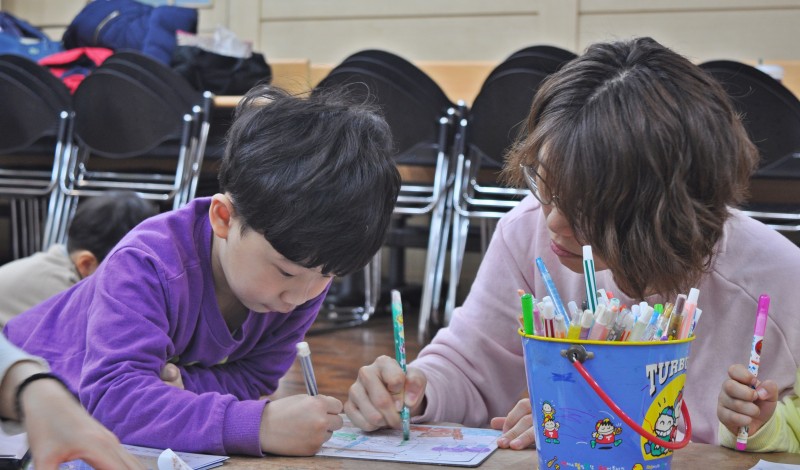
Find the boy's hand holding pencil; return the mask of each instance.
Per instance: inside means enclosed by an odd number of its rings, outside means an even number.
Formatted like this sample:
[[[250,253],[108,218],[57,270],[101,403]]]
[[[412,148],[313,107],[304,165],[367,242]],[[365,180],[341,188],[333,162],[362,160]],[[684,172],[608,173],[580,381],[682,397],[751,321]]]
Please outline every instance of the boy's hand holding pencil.
[[[288,397],[271,402],[266,405],[262,414],[259,438],[262,452],[290,456],[311,456],[318,452],[321,447],[332,435],[333,431],[340,429],[343,425],[343,418],[339,415],[342,411],[342,403],[336,398],[322,395],[312,396],[302,394]]]

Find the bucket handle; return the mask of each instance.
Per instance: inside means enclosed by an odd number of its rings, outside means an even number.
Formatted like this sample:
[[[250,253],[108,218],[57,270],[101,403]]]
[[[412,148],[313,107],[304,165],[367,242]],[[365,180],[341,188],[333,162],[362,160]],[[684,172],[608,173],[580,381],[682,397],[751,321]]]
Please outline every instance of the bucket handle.
[[[612,410],[619,417],[631,428],[647,440],[657,445],[668,449],[675,450],[680,449],[687,446],[691,438],[692,433],[691,422],[688,409],[684,399],[681,403],[681,414],[685,422],[686,432],[682,441],[676,442],[664,441],[643,428],[626,414],[601,388],[591,375],[585,368],[582,363],[586,359],[588,354],[585,348],[579,345],[572,345],[564,354],[590,386],[597,394]]]

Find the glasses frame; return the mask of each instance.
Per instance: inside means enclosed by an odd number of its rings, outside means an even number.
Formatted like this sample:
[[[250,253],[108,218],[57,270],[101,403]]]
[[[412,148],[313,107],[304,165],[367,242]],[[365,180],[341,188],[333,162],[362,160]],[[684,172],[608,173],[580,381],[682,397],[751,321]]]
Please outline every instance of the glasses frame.
[[[550,196],[546,201],[542,194],[536,179],[540,180],[544,179],[531,167],[520,163],[520,167],[522,171],[526,185],[536,199],[543,205],[550,205],[558,202],[558,196]]]

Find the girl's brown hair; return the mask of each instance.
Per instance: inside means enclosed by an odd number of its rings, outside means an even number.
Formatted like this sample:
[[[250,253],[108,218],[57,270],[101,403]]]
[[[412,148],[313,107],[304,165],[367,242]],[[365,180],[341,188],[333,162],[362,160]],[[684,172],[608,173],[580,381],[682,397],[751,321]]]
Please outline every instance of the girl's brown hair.
[[[596,44],[544,82],[533,101],[524,136],[516,144],[507,158],[504,175],[509,184],[520,185],[523,181],[520,164],[537,169],[549,193],[557,196],[557,209],[566,217],[578,239],[591,246],[604,259],[614,275],[615,281],[629,296],[642,298],[653,293],[668,296],[689,290],[708,269],[728,215],[728,206],[740,204],[745,196],[749,178],[759,157],[725,91],[712,77],[691,62],[647,37],[629,41]]]

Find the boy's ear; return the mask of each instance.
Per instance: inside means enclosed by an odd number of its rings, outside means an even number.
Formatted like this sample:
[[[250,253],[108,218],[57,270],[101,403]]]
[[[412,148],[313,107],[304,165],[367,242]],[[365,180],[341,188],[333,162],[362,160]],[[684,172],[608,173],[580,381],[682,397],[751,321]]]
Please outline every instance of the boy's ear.
[[[85,278],[94,273],[97,268],[99,263],[95,255],[91,252],[87,250],[78,250],[70,254],[70,256],[78,272],[81,279]]]
[[[234,210],[233,205],[229,197],[225,194],[219,194],[212,195],[209,211],[209,217],[211,226],[213,231],[216,236],[223,239],[227,239],[228,234],[232,227]]]

